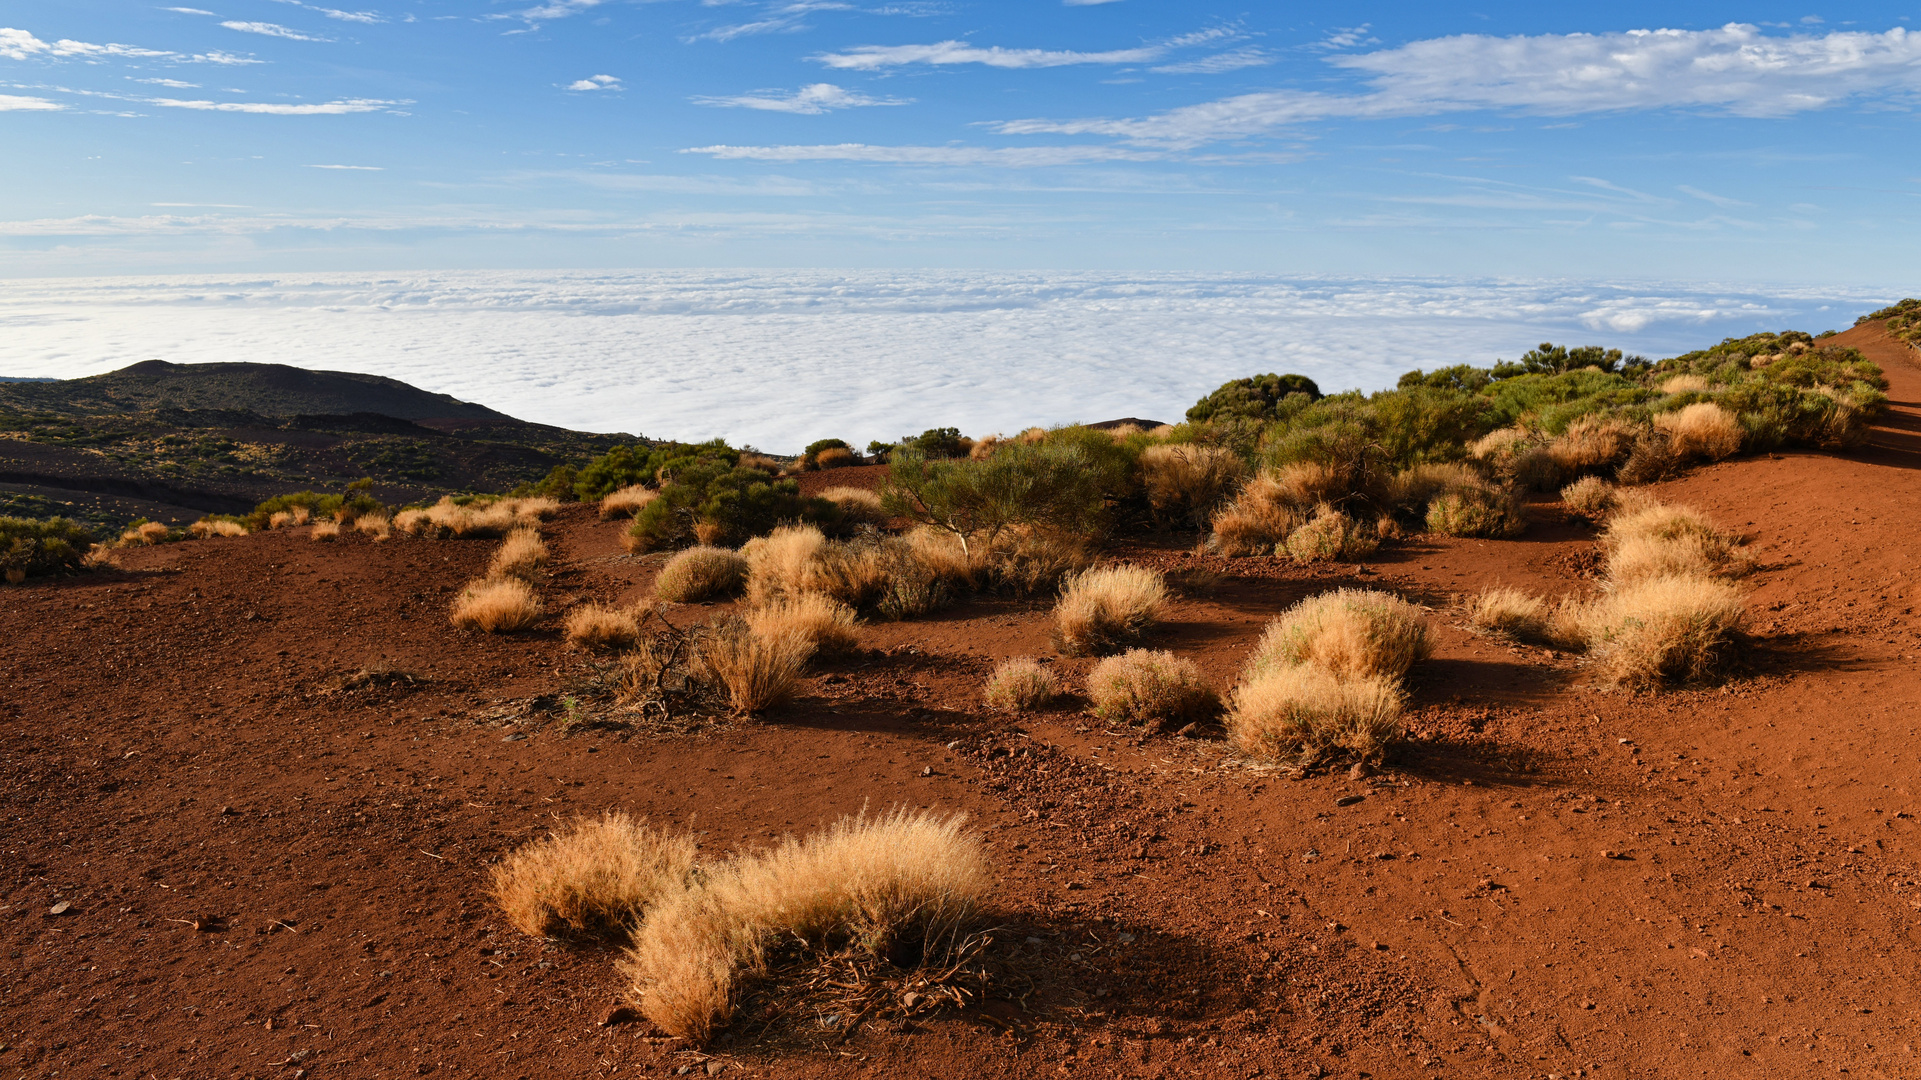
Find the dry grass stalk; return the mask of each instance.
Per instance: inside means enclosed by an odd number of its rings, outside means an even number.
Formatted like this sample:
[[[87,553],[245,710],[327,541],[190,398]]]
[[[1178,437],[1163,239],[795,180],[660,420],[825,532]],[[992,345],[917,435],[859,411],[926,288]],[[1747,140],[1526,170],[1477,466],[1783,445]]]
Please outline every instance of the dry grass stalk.
[[[958,536],[951,532],[931,526],[922,525],[912,530],[905,537],[914,560],[940,581],[952,588],[974,590],[985,584],[990,574],[989,552],[986,544],[978,538],[974,543],[964,546]]]
[[[1655,417],[1655,427],[1669,436],[1669,451],[1676,460],[1684,461],[1694,459],[1720,460],[1740,451],[1745,432],[1734,414],[1712,402],[1697,402],[1674,412]]]
[[[408,535],[420,535],[431,527],[431,519],[426,510],[415,508],[399,510],[392,518],[392,527],[398,531]]]
[[[814,642],[795,627],[776,637],[765,637],[753,632],[743,620],[733,618],[699,643],[694,662],[704,680],[725,687],[733,713],[744,716],[756,714],[785,703],[792,697],[806,664],[815,652]]]
[[[1132,649],[1099,662],[1088,676],[1086,690],[1096,715],[1108,723],[1142,724],[1168,729],[1210,718],[1218,709],[1218,696],[1206,682],[1197,665],[1170,652]]]
[[[1588,476],[1562,489],[1561,494],[1562,501],[1572,513],[1590,522],[1601,521],[1614,507],[1617,500],[1617,490],[1614,485],[1598,477]]]
[[[1450,488],[1483,484],[1486,480],[1482,473],[1469,466],[1456,463],[1424,463],[1411,466],[1394,475],[1387,484],[1387,504],[1397,512],[1405,513],[1417,518],[1424,516],[1428,505],[1435,496]]]
[[[826,654],[851,652],[860,646],[855,611],[847,605],[821,593],[800,593],[756,608],[746,613],[745,620],[750,631],[764,640],[773,641],[796,637],[809,643],[812,652]]]
[[[248,535],[248,531],[243,525],[232,521],[208,519],[193,522],[189,527],[190,534],[198,539],[208,539],[216,537],[236,537]]]
[[[1060,695],[1059,681],[1052,670],[1033,659],[1019,658],[1001,662],[986,682],[984,692],[985,701],[991,707],[1016,711],[1027,711],[1043,707]]]
[[[922,960],[945,955],[986,896],[991,882],[978,836],[962,828],[962,818],[896,810],[887,816],[843,818],[821,834],[803,840],[787,839],[770,851],[742,854],[701,871],[687,888],[666,895],[650,908],[622,964],[642,1013],[667,1032],[700,1045],[730,1019],[737,979],[764,971],[767,947],[778,938],[797,939],[816,947],[845,940],[872,956],[887,957],[905,943],[917,944]]]
[[[565,933],[625,935],[630,932],[644,910],[661,895],[684,890],[695,863],[696,844],[692,834],[659,832],[622,812],[610,812],[597,819],[579,818],[550,836],[521,847],[490,869],[490,892],[513,926],[537,938]]]
[[[1726,582],[1700,577],[1666,577],[1638,581],[1615,588],[1584,607],[1577,618],[1589,651],[1610,683],[1635,687],[1654,687],[1664,683],[1705,681],[1723,673],[1737,661],[1744,642],[1745,599],[1740,589]]]
[[[549,561],[550,553],[537,527],[521,526],[512,530],[495,553],[490,564],[489,577],[515,577],[532,580]]]
[[[1150,504],[1162,520],[1181,520],[1197,526],[1205,525],[1221,505],[1229,499],[1246,474],[1247,468],[1239,456],[1222,447],[1187,444],[1163,444],[1146,447],[1140,458],[1143,480]]]
[[[340,522],[328,520],[316,522],[312,527],[309,538],[314,541],[325,542],[330,542],[338,539],[343,531]]]
[[[1287,554],[1298,562],[1342,560],[1356,561],[1376,551],[1380,540],[1379,534],[1371,528],[1365,527],[1343,513],[1328,506],[1322,506],[1313,518],[1288,535],[1284,545]]]
[[[683,550],[670,559],[657,576],[655,582],[656,595],[661,599],[677,603],[691,603],[737,595],[746,583],[749,563],[739,553],[723,548],[698,546]]]
[[[638,621],[633,612],[595,604],[588,604],[577,608],[568,614],[565,623],[565,635],[569,644],[592,650],[614,650],[632,648],[639,639]]]
[[[1392,594],[1369,590],[1340,589],[1304,599],[1271,621],[1250,662],[1250,672],[1258,673],[1274,667],[1312,666],[1338,676],[1353,678],[1376,676],[1400,678],[1414,662],[1426,658],[1431,650],[1430,636],[1421,609]]]
[[[599,517],[604,520],[633,517],[648,503],[658,497],[658,492],[643,485],[637,484],[620,488],[603,497],[599,504]]]
[[[1341,677],[1312,666],[1276,666],[1259,671],[1233,692],[1225,722],[1230,737],[1243,754],[1272,761],[1293,758],[1307,763],[1333,751],[1343,751],[1363,759],[1375,759],[1402,734],[1400,719],[1405,698],[1395,678],[1376,676]]]
[[[1055,610],[1056,627],[1054,633],[1056,647],[1065,655],[1093,655],[1108,652],[1137,639],[1158,620],[1169,596],[1161,573],[1135,565],[1091,569],[1068,577]]]
[[[533,625],[541,616],[543,609],[540,599],[526,582],[516,578],[505,578],[470,582],[454,601],[451,614],[452,624],[461,629],[475,629],[490,633],[517,631]]]

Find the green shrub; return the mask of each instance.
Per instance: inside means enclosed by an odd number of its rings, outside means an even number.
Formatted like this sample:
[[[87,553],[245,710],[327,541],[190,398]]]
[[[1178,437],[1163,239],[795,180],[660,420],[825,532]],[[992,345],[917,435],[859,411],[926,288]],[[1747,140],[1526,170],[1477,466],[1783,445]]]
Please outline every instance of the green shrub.
[[[1308,377],[1297,374],[1283,375],[1271,373],[1229,381],[1188,409],[1185,415],[1188,421],[1222,421],[1237,418],[1260,421],[1274,420],[1289,407],[1298,407],[1320,399],[1322,395],[1317,385]],[[1295,395],[1302,395],[1289,406],[1289,400]]]
[[[79,568],[94,539],[90,532],[66,518],[34,519],[0,516],[0,568],[9,578],[44,575]]]
[[[641,508],[628,530],[632,546],[639,551],[679,546],[696,540],[705,544],[740,544],[785,522],[805,522],[830,527],[838,526],[842,513],[837,505],[823,498],[801,496],[797,481],[776,479],[763,469],[729,466],[723,457],[693,459],[660,488],[660,495]]]
[[[1111,461],[1099,456],[1084,439],[1066,438],[1051,442],[1003,444],[991,457],[980,461],[965,459],[932,460],[915,448],[901,447],[890,459],[889,485],[882,494],[886,513],[932,525],[958,536],[967,551],[980,538],[991,544],[1010,527],[1027,526],[1059,534],[1085,537],[1102,535],[1110,525],[1104,483],[1111,479]]]
[[[681,472],[702,462],[719,461],[731,468],[739,463],[740,452],[717,439],[702,444],[666,443],[652,447],[642,444],[616,447],[581,468],[574,484],[575,497],[582,501],[596,501],[615,490],[636,484],[656,485],[663,482],[665,476]]]
[[[1909,298],[1888,307],[1857,319],[1857,325],[1874,320],[1886,320],[1884,325],[1891,335],[1911,345],[1921,347],[1921,299]]]
[[[576,491],[580,470],[572,464],[564,463],[554,466],[542,480],[521,483],[508,492],[511,498],[547,497],[561,502],[575,501],[577,495]]]
[[[313,520],[330,517],[341,509],[346,500],[342,495],[325,495],[310,491],[302,491],[273,497],[258,504],[245,518],[245,524],[251,531],[259,531],[268,527],[269,520],[276,512],[291,511],[298,507],[305,508]]]
[[[818,467],[820,454],[825,451],[839,449],[852,453],[852,447],[843,440],[836,438],[825,438],[809,443],[805,448],[799,464],[803,470],[810,470]]]
[[[1514,492],[1486,483],[1460,483],[1451,485],[1430,501],[1425,519],[1427,530],[1449,536],[1499,538],[1519,535],[1526,527],[1525,507]]]

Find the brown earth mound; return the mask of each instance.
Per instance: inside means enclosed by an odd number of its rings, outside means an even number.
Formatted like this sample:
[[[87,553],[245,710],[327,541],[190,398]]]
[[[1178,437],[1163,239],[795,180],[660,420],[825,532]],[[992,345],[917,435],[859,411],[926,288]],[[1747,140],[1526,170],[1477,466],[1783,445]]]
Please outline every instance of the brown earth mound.
[[[1360,568],[1195,556],[1178,542],[1133,544],[1114,556],[1167,569],[1182,590],[1150,644],[1191,658],[1224,687],[1277,610],[1341,584],[1393,589],[1434,608],[1435,652],[1410,673],[1415,740],[1381,773],[1299,779],[1239,762],[1208,728],[1184,738],[1102,727],[1074,703],[1034,716],[991,714],[978,703],[981,680],[1001,658],[1051,655],[1046,602],[976,600],[923,620],[863,627],[863,652],[815,671],[797,701],[761,722],[714,722],[665,731],[600,729],[572,714],[589,662],[561,645],[559,623],[574,605],[643,598],[662,558],[623,555],[615,526],[573,507],[545,528],[554,561],[538,586],[548,614],[533,632],[498,638],[451,629],[446,605],[491,556],[494,542],[346,537],[317,545],[300,529],[127,552],[121,570],[0,591],[0,950],[0,1073],[180,1077],[760,1075],[775,1076],[1713,1076],[1914,1075],[1917,1037],[1917,725],[1914,522],[1921,521],[1921,374],[1908,351],[1871,326],[1841,335],[1887,369],[1895,404],[1871,446],[1844,456],[1793,453],[1725,462],[1658,487],[1660,496],[1701,508],[1753,540],[1754,672],[1721,689],[1638,696],[1594,689],[1576,657],[1470,637],[1445,610],[1454,596],[1496,583],[1562,595],[1591,587],[1592,531],[1549,518],[1515,542],[1415,537]],[[977,994],[965,1008],[911,1005],[905,975],[844,959],[749,996],[727,1037],[701,1052],[609,1013],[623,992],[611,949],[534,940],[512,930],[483,894],[489,863],[568,816],[618,809],[696,831],[714,856],[861,810],[898,805],[965,811],[986,833],[999,881],[989,939],[954,982]],[[1048,661],[1075,688],[1092,660]],[[681,626],[726,608],[669,607]],[[852,468],[818,475],[833,484],[871,477]]]

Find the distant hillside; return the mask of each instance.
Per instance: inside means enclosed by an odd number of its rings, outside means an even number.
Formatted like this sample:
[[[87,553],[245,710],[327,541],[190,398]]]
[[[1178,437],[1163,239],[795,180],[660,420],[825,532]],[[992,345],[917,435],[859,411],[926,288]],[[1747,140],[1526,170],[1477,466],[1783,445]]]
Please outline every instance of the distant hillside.
[[[443,394],[435,394],[390,378],[358,373],[310,370],[275,364],[239,363],[177,364],[153,359],[99,376],[48,382],[10,382],[0,385],[0,406],[27,411],[98,414],[143,412],[169,409],[246,412],[267,417],[281,417],[373,413],[404,420],[512,420],[503,413]]]

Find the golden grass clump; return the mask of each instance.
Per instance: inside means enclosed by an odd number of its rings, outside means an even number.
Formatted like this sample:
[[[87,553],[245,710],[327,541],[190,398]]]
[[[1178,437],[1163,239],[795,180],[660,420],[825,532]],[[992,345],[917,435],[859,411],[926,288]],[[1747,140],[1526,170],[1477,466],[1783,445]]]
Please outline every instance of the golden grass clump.
[[[1619,465],[1633,450],[1641,427],[1622,417],[1585,417],[1570,424],[1564,432],[1547,445],[1545,452],[1560,474],[1575,476],[1610,471]]]
[[[695,865],[696,843],[692,834],[661,832],[617,810],[597,818],[578,818],[546,838],[522,846],[490,869],[490,893],[514,927],[534,937],[557,936],[563,933],[624,935],[630,933],[641,912],[663,895],[684,890]]]
[[[749,561],[735,551],[703,545],[685,549],[671,558],[655,578],[655,592],[661,599],[677,603],[690,603],[736,595],[746,585]]]
[[[1298,562],[1342,560],[1355,561],[1376,551],[1380,542],[1380,534],[1374,529],[1363,525],[1332,507],[1322,506],[1311,519],[1288,535],[1284,544],[1287,554]]]
[[[845,522],[856,525],[867,524],[878,525],[884,523],[887,517],[882,508],[881,496],[876,491],[864,488],[844,486],[837,486],[824,489],[819,495],[835,504],[841,511]]]
[[[1092,655],[1107,652],[1138,639],[1160,616],[1169,596],[1161,573],[1137,566],[1118,566],[1086,570],[1065,579],[1062,595],[1055,608],[1056,627],[1054,633],[1056,647],[1065,655]]]
[[[752,604],[763,604],[782,597],[807,590],[816,560],[828,542],[821,529],[809,524],[776,527],[769,535],[749,540],[741,549],[738,557],[745,561],[747,597]]]
[[[1669,436],[1668,449],[1675,460],[1685,461],[1699,458],[1718,461],[1740,451],[1745,432],[1734,414],[1712,402],[1696,402],[1677,411],[1656,416],[1654,423],[1656,428]]]
[[[330,520],[315,522],[310,533],[310,540],[321,542],[331,542],[338,539],[342,533],[342,527],[339,522]]]
[[[1709,392],[1712,386],[1704,376],[1689,374],[1681,374],[1667,378],[1659,384],[1661,392],[1669,395],[1690,392]]]
[[[1140,456],[1143,482],[1151,507],[1164,520],[1182,520],[1197,526],[1204,525],[1219,507],[1230,498],[1248,471],[1240,456],[1223,447],[1188,444],[1162,444],[1145,447]]]
[[[779,640],[797,636],[809,642],[814,653],[849,653],[860,646],[855,611],[844,603],[819,593],[800,593],[756,608],[746,613],[745,620],[750,631],[764,640]]]
[[[1580,625],[1582,605],[1569,599],[1553,606],[1546,600],[1510,587],[1496,587],[1487,589],[1465,601],[1464,610],[1468,626],[1475,631],[1531,644],[1548,644],[1575,652],[1585,648],[1585,632]]]
[[[1195,664],[1168,651],[1133,649],[1105,659],[1096,665],[1087,678],[1086,690],[1096,715],[1108,723],[1144,724],[1164,728],[1207,719],[1218,709],[1218,697]]]
[[[1250,661],[1250,672],[1259,673],[1275,667],[1309,665],[1342,677],[1401,677],[1413,663],[1430,655],[1431,639],[1421,609],[1392,594],[1370,590],[1340,589],[1308,597],[1271,620]]]
[[[425,511],[424,531],[427,524],[442,534],[462,538],[471,537],[482,538],[503,536],[519,522],[516,512],[517,500],[503,499],[488,501],[476,500],[464,505],[457,503],[452,496],[445,496]]]
[[[1009,659],[998,665],[985,684],[984,695],[986,703],[991,707],[1016,711],[1025,711],[1043,707],[1061,694],[1059,681],[1051,669],[1031,658]]]
[[[123,531],[118,541],[122,546],[140,545],[145,546],[158,544],[167,540],[171,530],[167,525],[157,522],[146,522]]]
[[[431,518],[425,509],[409,508],[400,511],[393,515],[391,522],[393,528],[407,535],[421,535],[431,527]]]
[[[391,518],[383,512],[370,512],[355,517],[351,525],[356,531],[368,534],[376,541],[388,540],[391,536],[393,526]]]
[[[1428,505],[1435,496],[1452,487],[1472,486],[1486,483],[1482,473],[1467,465],[1456,463],[1422,463],[1403,469],[1388,480],[1386,495],[1387,504],[1397,512],[1406,513],[1418,518],[1424,516]]]
[[[1532,433],[1520,427],[1509,427],[1493,431],[1469,444],[1468,451],[1476,459],[1495,464],[1508,460],[1525,451],[1534,441]]]
[[[1451,485],[1429,503],[1425,519],[1427,531],[1449,536],[1500,538],[1515,536],[1526,530],[1526,509],[1517,492],[1483,481],[1469,485]]]
[[[648,911],[621,966],[642,1014],[668,1033],[701,1045],[731,1018],[737,980],[765,973],[768,948],[778,940],[797,940],[817,949],[845,942],[875,957],[898,958],[900,947],[915,946],[921,960],[933,961],[949,955],[960,930],[975,917],[992,883],[979,837],[963,827],[964,819],[898,809],[886,816],[842,818],[827,830],[801,841],[790,837],[771,850],[746,853],[701,869],[685,888],[664,895]]]
[[[823,470],[847,467],[857,464],[856,454],[850,449],[845,447],[830,447],[819,452],[815,458],[815,468]]]
[[[1632,687],[1654,687],[1664,683],[1702,681],[1723,673],[1737,660],[1744,640],[1745,599],[1739,587],[1704,576],[1651,578],[1615,586],[1582,609],[1578,618],[1589,652],[1608,681]]]
[[[650,502],[658,496],[658,492],[641,484],[635,484],[620,488],[604,496],[599,503],[599,515],[602,520],[611,520],[617,518],[631,518]]]
[[[1256,758],[1275,759],[1291,756],[1310,761],[1332,751],[1344,751],[1362,759],[1378,758],[1388,745],[1400,738],[1404,695],[1395,678],[1380,676],[1342,677],[1309,665],[1274,667],[1257,673],[1238,686],[1231,695],[1225,721],[1229,736],[1242,752]]]
[[[531,580],[549,560],[550,552],[537,527],[521,526],[512,530],[495,553],[490,564],[489,577],[515,577]]]
[[[1619,490],[1612,484],[1596,476],[1587,476],[1563,488],[1560,494],[1563,502],[1570,512],[1590,522],[1601,521],[1615,508]]]
[[[541,616],[543,609],[540,599],[526,582],[516,578],[504,578],[471,582],[460,593],[452,606],[451,619],[456,627],[494,633],[518,631],[533,625]]]
[[[565,621],[565,636],[569,644],[592,650],[611,650],[633,648],[639,637],[638,621],[633,612],[596,604],[588,604],[576,608],[569,613]]]
[[[815,654],[815,644],[800,625],[785,625],[776,636],[762,636],[741,619],[731,619],[699,642],[695,658],[696,668],[705,681],[715,683],[726,690],[731,708],[738,715],[751,715],[783,704],[792,697],[807,662]]]
[[[1616,582],[1689,570],[1713,576],[1737,576],[1750,568],[1738,538],[1720,529],[1709,517],[1692,508],[1655,503],[1619,511],[1609,518],[1600,542],[1607,561],[1609,579]]]
[[[1305,514],[1300,504],[1288,501],[1292,496],[1291,486],[1281,484],[1271,473],[1261,473],[1245,484],[1230,503],[1214,514],[1210,522],[1210,548],[1224,555],[1241,556],[1272,553],[1287,536],[1302,524]]]
[[[306,524],[310,519],[310,510],[304,506],[295,506],[290,509],[277,511],[270,515],[267,526],[271,529],[294,527]]]
[[[208,539],[216,537],[236,537],[248,535],[248,531],[245,526],[233,521],[210,519],[203,519],[192,523],[189,527],[189,533],[197,539]]]

